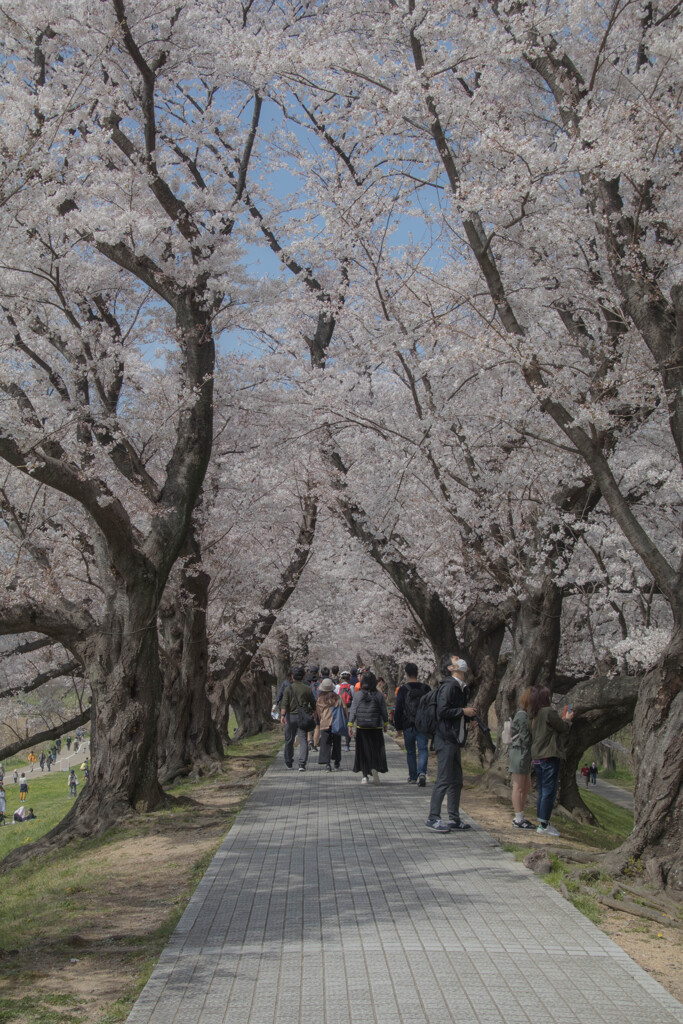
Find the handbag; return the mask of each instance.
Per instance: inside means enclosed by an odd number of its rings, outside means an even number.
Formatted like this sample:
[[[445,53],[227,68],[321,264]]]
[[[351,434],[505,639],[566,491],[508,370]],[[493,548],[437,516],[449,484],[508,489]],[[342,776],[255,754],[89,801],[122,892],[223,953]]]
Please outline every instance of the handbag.
[[[300,706],[297,711],[298,721],[298,728],[308,732],[312,731],[315,727],[315,719],[311,713],[306,709]]]
[[[335,735],[340,735],[348,733],[346,715],[342,704],[341,703],[337,706],[332,708],[332,716],[331,733]]]

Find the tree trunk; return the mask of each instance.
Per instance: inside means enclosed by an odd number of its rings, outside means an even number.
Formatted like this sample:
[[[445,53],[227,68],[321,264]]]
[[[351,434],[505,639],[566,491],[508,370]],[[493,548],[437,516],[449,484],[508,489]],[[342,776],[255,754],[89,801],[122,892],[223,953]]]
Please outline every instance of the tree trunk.
[[[529,685],[552,685],[559,647],[562,593],[548,577],[539,591],[521,603],[515,620],[513,636],[513,651],[500,686],[496,702],[496,710],[500,732],[505,721],[516,713],[521,694]]]
[[[500,683],[498,672],[498,659],[505,633],[505,620],[492,623],[492,627],[470,640],[466,633],[467,648],[470,659],[473,678],[472,692],[473,696],[473,704],[482,720],[488,724],[489,711],[496,698]],[[495,748],[490,734],[476,729],[476,739],[479,757],[482,764],[490,760]]]
[[[632,861],[642,861],[651,879],[659,885],[680,893],[683,889],[683,744],[680,739],[683,734],[683,625],[679,615],[670,643],[655,667],[647,673],[641,686],[633,722],[633,753],[635,768],[635,828],[624,843],[607,858],[609,868],[620,871]]]
[[[579,684],[566,694],[565,701],[574,707],[575,717],[566,744],[566,759],[561,763],[559,795],[560,804],[580,819],[594,825],[598,822],[583,800],[575,777],[578,765],[586,750],[596,743],[617,732],[632,720],[641,682],[640,677],[596,677]]]
[[[562,594],[549,576],[540,590],[521,603],[514,620],[513,637],[513,651],[500,684],[495,702],[499,738],[505,721],[516,713],[521,695],[529,685],[552,685],[560,639],[560,623],[562,603]],[[508,777],[507,764],[507,748],[499,741],[492,756],[490,764],[481,781],[486,788],[503,795],[507,790]]]
[[[164,641],[164,677],[159,722],[159,777],[162,785],[201,766],[222,759],[224,752],[207,693],[208,675],[208,640],[206,622],[210,577],[201,567],[201,556],[194,528],[186,541],[186,557],[181,576],[181,596],[176,600],[166,603],[160,611],[160,628]]]
[[[232,688],[230,704],[238,723],[233,739],[237,740],[263,732],[276,726],[270,716],[273,697],[273,688],[277,682],[274,676],[263,669],[252,666]]]

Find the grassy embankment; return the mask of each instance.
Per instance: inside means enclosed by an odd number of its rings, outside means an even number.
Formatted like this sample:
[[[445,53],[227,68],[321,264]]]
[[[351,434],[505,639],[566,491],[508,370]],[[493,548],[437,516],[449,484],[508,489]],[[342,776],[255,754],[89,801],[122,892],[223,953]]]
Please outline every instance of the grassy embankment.
[[[187,799],[153,814],[137,815],[98,839],[74,842],[54,854],[27,863],[2,877],[3,896],[0,905],[0,1024],[114,1024],[124,1021],[211,859],[257,781],[274,758],[283,740],[278,730],[229,746],[223,772],[197,781],[183,781],[169,789],[170,795]],[[40,837],[58,822],[70,805],[65,772],[40,778],[30,785],[28,806],[33,806],[38,818],[36,822],[0,827],[0,857],[20,843]],[[11,781],[8,813],[15,809]]]

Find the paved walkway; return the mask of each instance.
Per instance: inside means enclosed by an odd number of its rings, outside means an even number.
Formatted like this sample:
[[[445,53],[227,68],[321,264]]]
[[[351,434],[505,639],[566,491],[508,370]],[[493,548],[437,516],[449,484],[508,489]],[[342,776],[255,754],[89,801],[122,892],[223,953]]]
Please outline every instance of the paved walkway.
[[[379,787],[363,784],[349,771],[351,755],[344,755],[343,772],[327,774],[312,765],[305,774],[285,769],[281,754],[253,792],[209,868],[128,1020],[134,1024],[477,1024],[683,1024],[683,1007],[565,900],[501,850],[484,830],[438,835],[424,829],[430,791],[406,785],[405,755],[390,740],[387,744],[390,772]]]
[[[626,790],[598,778],[595,784],[590,784],[586,787],[582,776],[577,772],[577,780],[579,784],[579,789],[582,794],[585,791],[594,793],[605,798],[619,806],[632,812],[634,811],[634,798],[632,793]]]

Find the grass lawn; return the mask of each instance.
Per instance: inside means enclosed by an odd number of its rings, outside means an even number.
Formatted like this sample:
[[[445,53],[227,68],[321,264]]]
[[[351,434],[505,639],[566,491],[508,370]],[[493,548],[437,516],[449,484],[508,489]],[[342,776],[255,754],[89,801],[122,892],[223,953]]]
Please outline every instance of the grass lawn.
[[[0,904],[0,1024],[117,1024],[124,1021],[212,857],[248,795],[283,743],[279,729],[231,745],[221,771],[197,780],[186,779],[167,789],[171,796],[191,798],[150,814],[135,815],[97,839],[72,841],[67,847],[26,863],[3,876]],[[28,804],[38,814],[37,822],[0,828],[0,857],[27,839],[36,839],[53,827],[70,808],[66,773],[56,773],[29,780]],[[9,782],[7,807],[10,815],[18,805],[18,787]],[[23,995],[31,992],[30,1002]]]
[[[27,774],[29,789],[26,804],[27,808],[32,807],[38,819],[22,824],[10,824],[0,828],[0,859],[17,846],[35,840],[53,828],[65,815],[73,802],[68,793],[68,774],[64,772],[38,773]],[[19,797],[19,785],[12,782],[10,776],[5,776],[6,808],[6,819],[11,822],[14,811],[20,806]],[[82,773],[77,772],[79,779],[79,791],[82,787]]]
[[[599,773],[598,778],[633,793],[634,787],[634,776],[632,770],[627,766],[617,766],[617,768],[611,771],[603,771]]]

